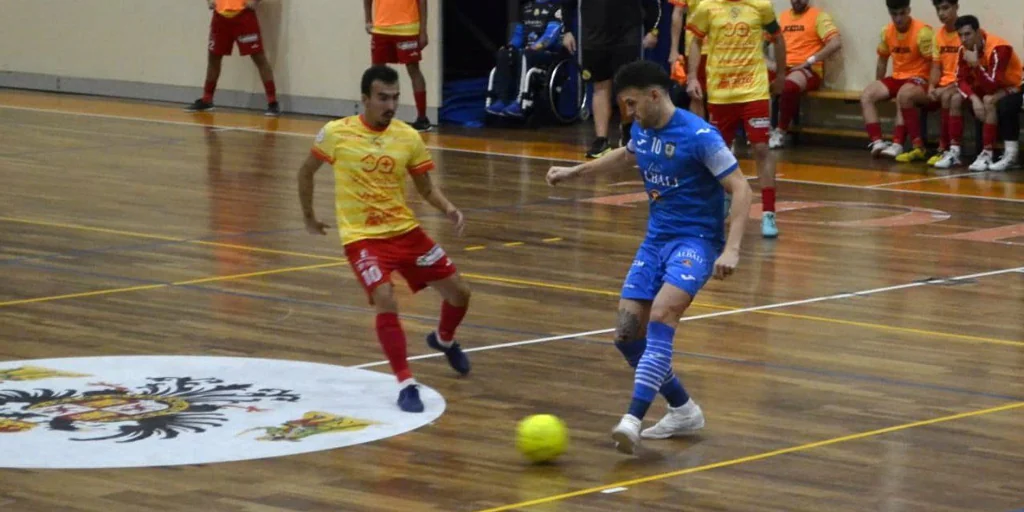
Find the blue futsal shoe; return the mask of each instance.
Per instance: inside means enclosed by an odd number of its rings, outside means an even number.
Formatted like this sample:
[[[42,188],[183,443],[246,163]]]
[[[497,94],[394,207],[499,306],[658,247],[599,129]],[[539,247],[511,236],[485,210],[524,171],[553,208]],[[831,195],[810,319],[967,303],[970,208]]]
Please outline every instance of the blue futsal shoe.
[[[405,412],[416,413],[424,412],[424,405],[420,397],[417,385],[415,384],[410,384],[401,390],[398,397],[397,403],[401,410]]]
[[[762,218],[762,234],[764,238],[777,238],[779,234],[776,222],[776,216],[775,212],[764,212]]]
[[[509,106],[500,100],[494,100],[486,109],[487,113],[497,116],[504,116],[504,110]]]
[[[465,375],[469,373],[471,368],[469,359],[463,351],[457,341],[453,341],[450,347],[446,348],[442,346],[436,332],[431,332],[426,338],[426,342],[429,347],[440,352],[444,353],[451,367],[461,375]]]

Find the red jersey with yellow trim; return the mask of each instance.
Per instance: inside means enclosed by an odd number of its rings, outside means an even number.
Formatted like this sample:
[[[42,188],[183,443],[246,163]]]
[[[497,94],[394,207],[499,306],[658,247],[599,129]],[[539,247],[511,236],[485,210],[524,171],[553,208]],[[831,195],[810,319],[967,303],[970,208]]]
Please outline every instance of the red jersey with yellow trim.
[[[387,128],[379,130],[367,125],[361,116],[351,116],[327,123],[317,135],[312,151],[317,158],[333,166],[335,176],[336,208],[338,227],[343,245],[365,239],[389,238],[406,233],[420,225],[406,201],[406,188],[408,175],[426,173],[435,167],[422,138],[419,133],[403,121],[393,119]]]

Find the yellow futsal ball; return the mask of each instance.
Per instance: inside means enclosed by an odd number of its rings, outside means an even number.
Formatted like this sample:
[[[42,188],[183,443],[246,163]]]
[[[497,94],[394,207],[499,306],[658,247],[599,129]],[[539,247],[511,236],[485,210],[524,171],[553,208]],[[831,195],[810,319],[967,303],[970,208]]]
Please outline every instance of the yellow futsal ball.
[[[568,443],[568,433],[564,422],[558,417],[548,414],[538,414],[529,416],[520,421],[517,428],[516,446],[520,453],[533,463],[547,462],[556,458],[566,450]]]

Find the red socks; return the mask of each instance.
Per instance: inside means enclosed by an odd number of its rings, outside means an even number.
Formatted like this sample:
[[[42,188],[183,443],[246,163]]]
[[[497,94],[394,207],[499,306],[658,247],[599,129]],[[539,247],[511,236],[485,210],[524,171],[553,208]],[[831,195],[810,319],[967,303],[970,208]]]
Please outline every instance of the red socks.
[[[940,136],[939,150],[948,150],[950,147],[950,114],[949,109],[941,109]]]
[[[271,80],[271,81],[264,82],[264,86],[268,103],[273,103],[277,101],[276,92],[276,87],[275,82]]]
[[[893,139],[893,143],[899,145],[903,144],[906,136],[907,130],[906,125],[897,125],[894,129]]]
[[[211,103],[213,99],[217,84],[217,81],[206,81],[204,85],[204,90],[202,100],[207,103]]]
[[[402,382],[413,377],[408,365],[407,354],[407,340],[396,313],[381,313],[376,316],[376,332],[381,346],[398,381]]]
[[[998,125],[985,123],[983,127],[983,149],[990,150],[994,149],[998,136]]]
[[[949,126],[950,146],[960,146],[963,133],[963,120],[962,116],[954,115],[949,115]]]
[[[866,125],[866,129],[872,142],[878,141],[883,139],[882,129],[880,123],[870,123]]]
[[[778,128],[782,131],[787,132],[798,111],[801,94],[800,86],[795,83],[790,81],[786,81],[780,100],[780,106]]]
[[[921,128],[920,117],[917,108],[904,108],[902,111],[907,134],[910,138],[914,148],[923,148],[923,141],[921,137]]]
[[[437,332],[440,341],[447,342],[454,340],[455,332],[461,322],[466,314],[468,307],[456,307],[450,304],[446,301],[442,301],[441,313],[438,331]]]
[[[774,187],[766,187],[761,190],[762,196],[762,210],[765,212],[775,212],[776,206],[775,204],[776,200],[776,191]]]

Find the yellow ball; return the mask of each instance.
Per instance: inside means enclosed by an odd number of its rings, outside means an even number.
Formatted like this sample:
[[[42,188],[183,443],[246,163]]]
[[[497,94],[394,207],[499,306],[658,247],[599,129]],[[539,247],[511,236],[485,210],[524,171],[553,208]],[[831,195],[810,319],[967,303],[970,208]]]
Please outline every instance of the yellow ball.
[[[568,443],[568,433],[564,422],[558,417],[548,414],[538,414],[529,416],[520,421],[517,428],[516,447],[523,456],[534,463],[548,462],[556,458],[566,450]]]

